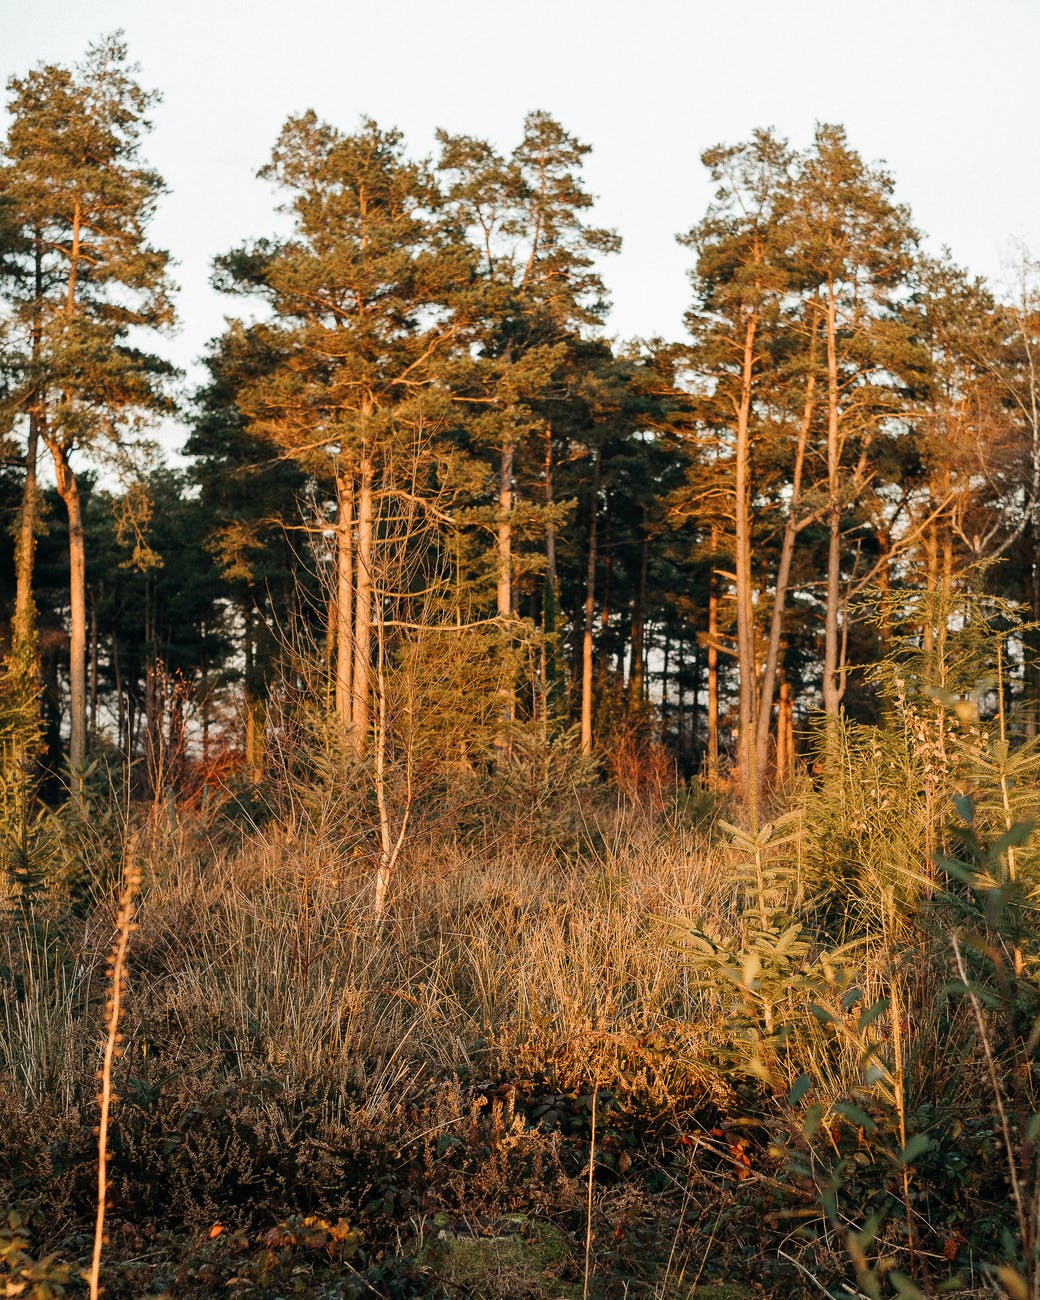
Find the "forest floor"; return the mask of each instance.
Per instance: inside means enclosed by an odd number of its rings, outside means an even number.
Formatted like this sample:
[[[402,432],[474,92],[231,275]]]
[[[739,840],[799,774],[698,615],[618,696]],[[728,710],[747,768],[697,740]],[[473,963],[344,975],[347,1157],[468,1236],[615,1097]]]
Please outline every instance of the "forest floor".
[[[699,792],[627,804],[601,790],[551,789],[532,803],[492,793],[480,813],[414,820],[384,917],[372,918],[372,851],[350,802],[327,794],[277,809],[243,795],[217,809],[176,814],[170,805],[130,821],[100,801],[87,817],[53,816],[36,829],[37,866],[12,885],[0,931],[0,1208],[0,1281],[9,1296],[81,1295],[97,1208],[97,1087],[116,896],[130,859],[140,873],[111,1130],[102,1284],[106,1297],[301,1296],[661,1297],[1031,1295],[1038,1189],[1033,1121],[1036,924],[1019,895],[1010,921],[976,906],[977,879],[948,888],[927,864],[916,810],[858,829],[856,807],[803,784],[756,836],[724,823],[713,800]],[[906,853],[915,855],[923,884],[879,877]]]

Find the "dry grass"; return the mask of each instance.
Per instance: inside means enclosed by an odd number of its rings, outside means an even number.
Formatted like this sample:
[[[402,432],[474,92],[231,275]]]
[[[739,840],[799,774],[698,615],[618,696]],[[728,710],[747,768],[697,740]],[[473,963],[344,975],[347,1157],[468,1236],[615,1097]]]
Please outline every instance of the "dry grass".
[[[568,1281],[589,1293],[667,1291],[675,1279],[771,1276],[770,1286],[807,1294],[848,1274],[847,1232],[887,1205],[871,1260],[906,1263],[902,1213],[926,1272],[974,1250],[971,1216],[996,1215],[992,1177],[973,1183],[956,1161],[959,1133],[970,1127],[969,1160],[991,1139],[985,1065],[970,1006],[941,994],[950,972],[919,868],[923,810],[912,798],[889,804],[849,791],[796,791],[802,811],[757,850],[716,830],[682,828],[677,816],[603,807],[583,798],[565,819],[531,825],[519,812],[453,837],[433,818],[406,843],[383,924],[372,924],[372,861],[366,834],[334,799],[238,835],[200,821],[157,820],[138,830],[143,881],[112,1128],[112,1215],[137,1240],[161,1221],[189,1235],[236,1219],[245,1235],[290,1213],[361,1223],[373,1247],[369,1264],[419,1247],[436,1213],[478,1235],[512,1214],[552,1218],[575,1244],[588,1237],[593,1271]],[[0,986],[0,1105],[21,1146],[9,1175],[0,1170],[0,1199],[42,1207],[52,1245],[77,1229],[90,1202],[90,1096],[115,900],[95,886],[79,909],[65,884],[26,908],[6,909],[0,952],[11,977]],[[909,1133],[924,1132],[959,1182],[944,1189],[942,1165],[889,1177]],[[170,1275],[184,1296],[222,1265],[206,1254]],[[793,924],[801,938],[797,959],[769,956],[777,935]],[[706,936],[707,949],[683,945],[684,932]],[[877,896],[850,909],[841,893]]]

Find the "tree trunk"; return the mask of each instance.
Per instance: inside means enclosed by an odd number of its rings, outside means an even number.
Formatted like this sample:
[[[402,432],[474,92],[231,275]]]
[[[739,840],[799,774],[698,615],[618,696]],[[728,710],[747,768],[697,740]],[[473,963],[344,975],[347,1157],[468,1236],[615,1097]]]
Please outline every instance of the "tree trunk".
[[[92,592],[90,607],[89,679],[90,726],[92,734],[96,735],[98,723],[98,639],[96,603]]]
[[[256,687],[256,647],[253,609],[247,606],[244,612],[244,711],[245,715],[244,756],[247,775],[252,784],[258,784],[263,775],[263,739],[260,721],[260,704]]]
[[[511,555],[512,533],[514,442],[506,440],[502,445],[499,467],[497,542],[497,597],[496,612],[501,623],[503,636],[507,642],[507,651],[512,649],[509,631],[513,617],[512,561]],[[515,712],[515,693],[513,680],[512,657],[510,653],[500,689],[499,728],[495,741],[495,749],[500,761],[508,755],[510,747],[510,732]]]
[[[645,610],[647,590],[648,556],[648,544],[644,525],[641,529],[640,546],[640,577],[631,622],[631,638],[632,652],[629,683],[629,710],[638,709],[642,703],[645,691]]]
[[[773,701],[779,665],[779,656],[786,610],[786,599],[795,546],[800,526],[796,515],[800,502],[805,455],[814,406],[815,374],[810,368],[802,419],[799,430],[792,476],[791,495],[775,584],[773,605],[760,694],[756,735],[757,762],[759,774],[766,772]],[[783,777],[778,754],[777,763],[779,775]]]
[[[15,552],[15,603],[12,645],[14,661],[19,664],[35,663],[35,606],[32,593],[38,500],[37,468],[39,444],[43,427],[43,395],[37,385],[30,398],[25,468],[26,472],[19,515]],[[42,261],[42,235],[37,231],[34,254],[34,277],[35,299],[31,337],[31,350],[34,378],[37,378],[42,329],[40,310],[43,294]]]
[[[669,692],[670,685],[671,651],[672,643],[667,631],[665,631],[663,647],[661,675],[661,697],[660,710],[661,732],[662,742],[667,740],[670,711]]]
[[[547,728],[550,718],[559,718],[566,713],[566,680],[561,661],[560,630],[560,596],[557,563],[555,526],[550,518],[546,531],[546,573],[542,615],[543,642],[542,653],[542,682],[541,686],[543,726]],[[552,427],[547,423],[545,433],[545,502],[550,509],[554,503],[552,448]]]
[[[827,465],[828,477],[827,521],[828,525],[828,552],[826,586],[824,664],[822,690],[825,713],[829,719],[837,718],[844,691],[839,670],[840,646],[840,582],[842,505],[840,497],[839,389],[838,379],[835,288],[829,282],[826,316],[826,330],[828,393]]]
[[[714,788],[719,778],[719,740],[718,733],[719,711],[718,676],[718,576],[713,566],[709,579],[707,646],[707,715],[706,719],[707,741],[707,767],[709,782]],[[717,547],[717,533],[713,528],[711,542],[713,558]]]
[[[598,500],[602,460],[602,445],[596,448],[592,487],[590,495],[590,508],[582,648],[582,684],[580,738],[581,754],[591,756],[593,744],[592,722],[593,702],[593,630],[595,614],[595,582],[597,555]]]
[[[940,684],[945,687],[947,675],[947,646],[952,599],[953,551],[953,538],[951,522],[948,515],[943,515],[937,522],[937,528],[941,528],[941,564],[939,594],[937,614],[937,665],[940,675]],[[946,499],[950,496],[949,474],[947,474]]]
[[[76,478],[68,463],[67,452],[62,444],[50,441],[49,446],[53,456],[58,491],[66,507],[69,527],[70,589],[70,726],[69,759],[73,797],[78,801],[82,794],[82,778],[86,760],[86,621],[84,536],[81,499]]]
[[[36,609],[32,591],[38,505],[37,462],[43,419],[42,393],[38,383],[41,342],[41,311],[43,296],[42,265],[42,234],[36,229],[34,252],[35,291],[31,337],[32,372],[34,385],[29,404],[24,483],[15,538],[15,597],[10,652],[6,666],[4,686],[10,698],[13,722],[8,753],[12,789],[14,825],[23,824],[28,811],[39,750],[42,716],[39,650],[36,626]]]
[[[937,594],[939,582],[939,548],[936,523],[932,521],[926,529],[922,540],[925,554],[925,600],[922,624],[922,647],[926,673],[931,674],[934,666],[935,635]]]
[[[693,743],[696,733],[696,716],[697,702],[696,669],[694,675],[694,698],[693,702],[694,718],[691,741],[688,751],[686,742],[685,673],[685,639],[680,629],[678,638],[677,657],[677,700],[676,704],[677,726],[677,750],[681,761],[685,762],[688,752],[693,749]],[[694,658],[696,664],[696,648],[694,648]]]
[[[603,573],[604,580],[602,602],[600,616],[600,626],[604,633],[609,629],[611,613],[613,608],[614,588],[614,573],[613,569],[614,547],[613,528],[608,505],[604,522]]]
[[[26,457],[26,472],[21,502],[15,551],[15,578],[16,586],[12,644],[15,659],[32,646],[34,638],[35,612],[32,590],[36,535],[37,495],[37,465],[39,438],[38,424],[35,415],[30,415]]]
[[[743,790],[748,801],[752,827],[756,826],[760,777],[754,733],[757,710],[757,678],[754,647],[754,613],[751,570],[750,496],[751,492],[750,426],[757,317],[752,313],[746,323],[743,347],[741,388],[737,416],[735,459],[735,591],[737,611],[737,649],[739,680],[739,769],[743,776]]]
[[[777,750],[776,763],[778,780],[782,783],[787,781],[793,773],[793,703],[789,684],[785,677],[781,679],[779,689],[779,702],[777,718]]]
[[[336,477],[337,503],[336,555],[337,563],[337,578],[335,604],[335,709],[337,718],[345,733],[349,732],[353,715],[353,661],[354,645],[353,630],[354,564],[353,476],[348,472],[340,471]]]
[[[1028,301],[1024,277],[1021,329],[1028,370],[1028,414],[1031,439],[1030,444],[1029,554],[1031,597],[1031,617],[1033,626],[1025,636],[1026,653],[1031,661],[1025,665],[1024,684],[1027,697],[1025,704],[1025,730],[1027,739],[1040,734],[1040,385],[1035,348],[1027,325]],[[1023,262],[1023,278],[1027,268]]]
[[[363,451],[360,469],[360,490],[356,563],[356,604],[354,622],[354,652],[352,686],[352,725],[351,736],[352,750],[358,759],[366,754],[370,721],[371,675],[371,640],[374,573],[373,463],[367,446]]]
[[[556,528],[550,517],[546,529],[546,582],[553,586],[554,590],[558,588],[556,548]],[[545,431],[545,500],[547,507],[552,507],[554,503],[552,445],[552,425],[547,423]]]

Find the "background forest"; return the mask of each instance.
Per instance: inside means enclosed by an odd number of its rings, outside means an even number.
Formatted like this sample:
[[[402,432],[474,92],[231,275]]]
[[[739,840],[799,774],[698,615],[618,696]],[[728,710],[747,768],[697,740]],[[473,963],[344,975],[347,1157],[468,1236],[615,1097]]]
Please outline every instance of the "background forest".
[[[8,1157],[0,1166],[0,1276],[12,1296],[98,1292],[95,1230],[108,1295],[934,1295],[1040,1296],[1037,857],[1030,835],[1040,799],[1040,269],[1022,252],[1014,291],[998,293],[946,257],[929,258],[885,168],[865,161],[834,123],[795,146],[770,129],[704,153],[713,201],[686,233],[691,288],[686,337],[617,343],[603,332],[614,231],[597,228],[581,168],[590,149],[545,111],[527,115],[509,152],[478,137],[440,132],[434,157],[415,158],[399,132],[366,119],[347,131],[307,113],[287,119],[262,171],[278,198],[267,236],[217,254],[212,271],[230,312],[193,393],[156,349],[175,324],[169,254],[150,243],[165,184],[145,159],[152,107],[118,35],[98,43],[78,66],[42,65],[11,81],[0,167],[0,847],[5,868],[0,953],[0,1105]],[[93,1094],[103,1058],[100,1154]]]

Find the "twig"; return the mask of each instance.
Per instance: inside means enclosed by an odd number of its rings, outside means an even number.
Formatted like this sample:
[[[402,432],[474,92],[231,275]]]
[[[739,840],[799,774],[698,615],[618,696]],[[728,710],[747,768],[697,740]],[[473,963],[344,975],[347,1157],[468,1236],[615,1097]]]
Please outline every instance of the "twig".
[[[820,1281],[798,1260],[781,1249],[778,1249],[778,1255],[788,1261],[830,1300],[832,1293],[826,1289]],[[868,1300],[864,1293],[845,1287],[847,1293],[854,1296],[859,1300]]]
[[[587,1185],[587,1210],[583,1290],[583,1300],[588,1300],[590,1280],[590,1267],[592,1231],[593,1175],[594,1177],[598,1084],[598,1079],[594,1087],[592,1102],[590,1148]]]
[[[1023,1247],[1027,1260],[1032,1265],[1028,1236],[1028,1223],[1025,1211],[1012,1138],[1002,1090],[993,1057],[989,1034],[982,1012],[980,1000],[969,983],[968,974],[957,934],[952,933],[951,940],[959,976],[970,1001],[983,1047],[995,1104],[999,1117],[1008,1165],[1008,1172],[1014,1198]]]

